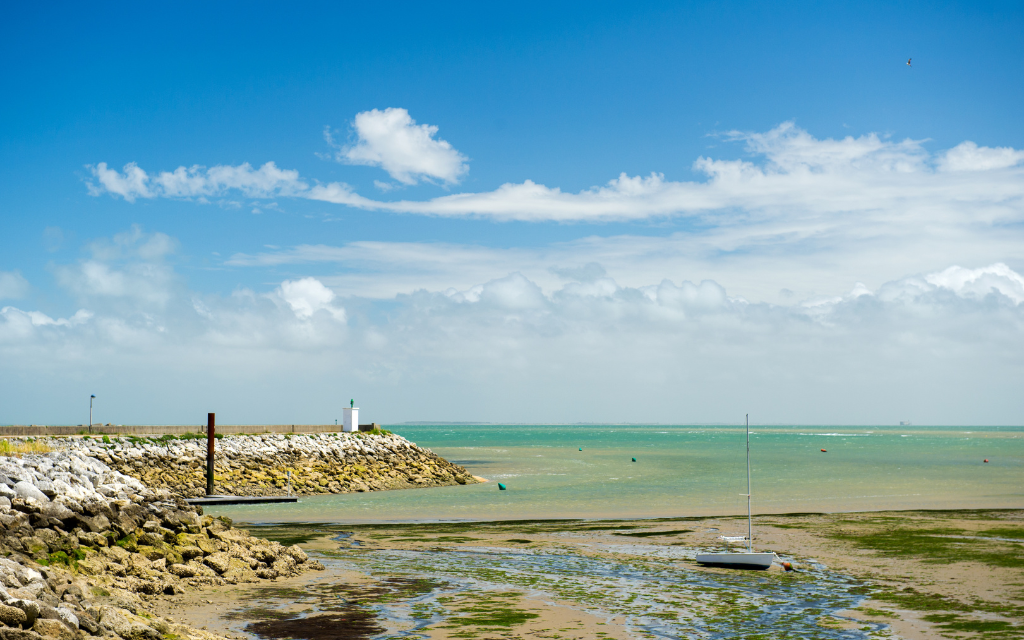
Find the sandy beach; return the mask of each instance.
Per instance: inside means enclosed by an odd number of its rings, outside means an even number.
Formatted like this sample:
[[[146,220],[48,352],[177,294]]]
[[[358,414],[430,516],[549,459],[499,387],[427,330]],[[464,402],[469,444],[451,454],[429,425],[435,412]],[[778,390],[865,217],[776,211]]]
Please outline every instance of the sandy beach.
[[[230,637],[301,638],[613,638],[684,637],[708,632],[726,637],[754,637],[773,628],[803,637],[865,638],[1020,637],[1024,620],[1024,511],[892,512],[756,517],[755,548],[774,551],[797,568],[790,574],[777,565],[763,573],[699,567],[692,559],[693,550],[726,546],[719,536],[745,534],[745,517],[606,521],[537,521],[384,525],[311,525],[251,526],[252,533],[287,543],[298,542],[328,567],[325,572],[259,585],[241,585],[155,600],[155,612]]]

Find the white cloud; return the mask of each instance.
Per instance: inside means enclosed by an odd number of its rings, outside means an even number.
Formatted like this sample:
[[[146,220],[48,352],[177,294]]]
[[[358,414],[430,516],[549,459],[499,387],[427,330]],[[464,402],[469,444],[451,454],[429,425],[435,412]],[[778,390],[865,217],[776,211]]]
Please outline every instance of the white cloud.
[[[936,287],[949,290],[962,297],[981,298],[994,294],[999,294],[1011,300],[1016,304],[1024,303],[1024,279],[1005,264],[997,263],[984,268],[968,269],[957,266],[952,266],[941,272],[931,274],[925,277],[925,281]]]
[[[151,263],[135,249],[152,240],[152,234],[128,232],[124,240],[98,244],[122,248],[110,263],[96,257],[88,309],[66,318],[6,306],[0,313],[0,381],[16,401],[8,413],[12,421],[43,407],[60,407],[82,391],[81,379],[107,386],[104,397],[124,421],[189,420],[213,407],[231,421],[294,420],[329,422],[342,401],[355,396],[375,420],[447,419],[689,422],[729,420],[741,405],[764,421],[891,423],[899,419],[943,423],[1014,423],[1020,411],[1013,385],[1024,371],[1019,355],[1024,344],[1024,287],[1021,275],[1004,264],[942,268],[871,285],[832,284],[848,294],[798,298],[780,306],[738,294],[726,278],[697,278],[665,270],[627,285],[601,262],[547,261],[534,277],[517,268],[458,287],[419,288],[381,300],[337,294],[323,276],[289,279],[259,291],[240,289],[225,297],[186,291],[173,273],[164,282],[165,304],[146,307],[131,299],[132,276]],[[320,248],[321,254],[388,255],[405,260],[411,271],[432,255],[450,263],[434,275],[438,283],[476,258],[494,255],[470,246],[462,251],[411,244],[407,246]],[[515,264],[515,254],[508,253],[499,267]],[[623,249],[605,246],[606,256]]]
[[[337,159],[352,164],[382,167],[394,179],[403,184],[412,185],[423,179],[436,179],[449,184],[456,183],[468,171],[467,158],[457,151],[446,140],[434,139],[439,127],[425,124],[417,125],[405,108],[389,108],[382,110],[375,109],[359,113],[354,118],[353,129],[358,139],[355,144],[341,148],[337,155]],[[328,143],[332,142],[328,131],[327,135]]]
[[[182,166],[170,172],[165,171],[152,176],[132,162],[126,165],[121,173],[102,162],[88,168],[100,184],[88,183],[90,195],[99,195],[105,192],[121,196],[131,203],[137,198],[203,198],[223,195],[229,191],[237,191],[249,198],[272,198],[280,196],[299,196],[309,190],[309,185],[300,178],[297,171],[279,169],[274,162],[267,162],[258,169],[253,169],[249,162],[236,166],[219,165],[208,168],[196,164],[187,168]]]
[[[90,300],[102,298],[123,300],[127,308],[137,305],[166,305],[173,295],[172,291],[178,286],[178,279],[165,259],[177,250],[177,241],[163,233],[145,233],[139,225],[133,225],[129,230],[114,235],[111,239],[92,242],[88,247],[92,254],[92,258],[82,260],[72,265],[61,265],[53,268],[58,283],[80,300]]]
[[[16,299],[21,298],[27,295],[30,288],[28,281],[17,271],[0,271],[0,299]]]
[[[990,148],[977,146],[974,142],[966,141],[949,150],[939,158],[939,168],[944,171],[984,171],[1009,168],[1024,162],[1024,151],[1017,150],[1007,147]]]
[[[345,322],[345,313],[344,309],[334,307],[332,303],[336,297],[334,293],[316,278],[308,277],[298,280],[282,282],[275,293],[282,300],[291,308],[297,318],[304,320],[310,318],[318,311],[325,311],[338,322]]]
[[[818,139],[789,122],[764,133],[729,133],[731,139],[745,142],[752,160],[721,160],[701,156],[692,167],[706,177],[703,181],[673,181],[656,172],[644,177],[621,174],[604,185],[570,193],[529,180],[501,185],[493,191],[458,193],[422,201],[380,201],[361,196],[345,183],[309,184],[294,171],[284,171],[269,162],[256,172],[250,166],[179,169],[154,180],[133,164],[122,174],[110,171],[102,162],[93,170],[100,184],[90,186],[91,193],[109,192],[126,198],[225,194],[235,189],[252,198],[291,196],[371,210],[450,217],[478,217],[496,220],[596,222],[691,216],[712,231],[740,225],[767,238],[801,238],[847,233],[862,237],[921,228],[923,224],[956,227],[1024,222],[1024,151],[978,147],[971,142],[931,155],[918,140],[891,141],[875,134],[841,139]],[[437,158],[446,147],[431,137],[434,129],[412,124],[403,109],[361,113],[356,122],[375,123],[377,133],[348,150],[358,157],[375,158],[401,182],[411,183],[419,176],[453,182],[459,174],[451,155],[447,170]],[[397,151],[416,148],[415,140],[436,145],[437,154]]]
[[[129,202],[133,202],[137,197],[150,198],[155,196],[147,187],[148,175],[133,162],[125,165],[121,174],[116,169],[109,169],[105,162],[101,162],[96,165],[87,167],[99,182],[98,186],[92,183],[87,183],[90,195],[99,195],[105,192],[121,196]]]

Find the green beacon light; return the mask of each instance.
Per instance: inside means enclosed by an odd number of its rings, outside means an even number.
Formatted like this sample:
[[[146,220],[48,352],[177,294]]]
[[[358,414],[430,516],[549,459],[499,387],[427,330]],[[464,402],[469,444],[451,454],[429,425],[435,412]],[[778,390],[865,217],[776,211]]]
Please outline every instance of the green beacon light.
[[[354,399],[350,399],[350,408],[354,408]]]

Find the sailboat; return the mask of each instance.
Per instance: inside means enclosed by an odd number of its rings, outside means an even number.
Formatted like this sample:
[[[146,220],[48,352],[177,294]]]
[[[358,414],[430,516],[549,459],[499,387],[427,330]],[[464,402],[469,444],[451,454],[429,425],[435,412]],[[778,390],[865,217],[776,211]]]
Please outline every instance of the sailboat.
[[[751,482],[750,463],[749,424],[749,413],[746,417],[747,479],[747,493],[742,495],[746,495],[748,507],[748,518],[747,551],[742,551],[715,553],[700,553],[696,555],[696,561],[703,565],[742,569],[767,570],[778,558],[774,552],[754,552],[752,548]]]

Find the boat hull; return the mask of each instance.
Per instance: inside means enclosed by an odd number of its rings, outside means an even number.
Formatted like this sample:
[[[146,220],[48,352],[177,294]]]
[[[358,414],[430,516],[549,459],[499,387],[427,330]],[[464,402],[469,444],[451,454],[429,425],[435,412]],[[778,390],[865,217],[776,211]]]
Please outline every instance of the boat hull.
[[[705,553],[697,554],[696,559],[701,565],[754,570],[767,570],[777,558],[776,554],[772,552],[726,552],[724,553]]]

